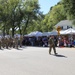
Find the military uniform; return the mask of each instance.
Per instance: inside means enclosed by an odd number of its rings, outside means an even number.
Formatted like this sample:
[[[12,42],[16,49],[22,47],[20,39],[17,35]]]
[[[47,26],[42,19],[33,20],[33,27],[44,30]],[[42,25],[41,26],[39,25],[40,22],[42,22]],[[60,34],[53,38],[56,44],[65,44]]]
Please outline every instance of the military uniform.
[[[23,36],[21,34],[20,39],[20,47],[22,47]]]
[[[55,56],[57,53],[56,52],[54,40],[53,36],[52,35],[49,39],[49,46],[50,44],[49,49],[49,54],[51,54],[51,52],[52,48],[53,48]]]
[[[18,36],[16,36],[15,39],[15,46],[17,50],[18,48]]]
[[[13,44],[13,40],[11,36],[8,41],[9,41],[9,47],[11,48]]]
[[[2,42],[2,46],[4,49],[5,45],[5,38],[3,36],[1,40]]]
[[[12,44],[13,48],[15,48],[15,38],[12,38],[13,43]]]
[[[0,50],[1,48],[1,44],[2,42],[0,37],[0,39]]]
[[[8,50],[8,43],[9,45],[8,38],[6,36],[5,41],[5,45]]]

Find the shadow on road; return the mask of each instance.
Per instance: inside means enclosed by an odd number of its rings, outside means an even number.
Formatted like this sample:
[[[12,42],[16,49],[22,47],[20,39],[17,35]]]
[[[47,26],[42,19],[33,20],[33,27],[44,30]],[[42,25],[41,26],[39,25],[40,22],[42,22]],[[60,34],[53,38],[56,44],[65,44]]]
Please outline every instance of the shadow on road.
[[[1,48],[0,50],[5,50]]]
[[[57,57],[62,57],[67,58],[67,57],[63,55],[57,54],[58,55],[53,55]]]
[[[22,49],[19,48],[15,50],[24,50],[21,48]]]

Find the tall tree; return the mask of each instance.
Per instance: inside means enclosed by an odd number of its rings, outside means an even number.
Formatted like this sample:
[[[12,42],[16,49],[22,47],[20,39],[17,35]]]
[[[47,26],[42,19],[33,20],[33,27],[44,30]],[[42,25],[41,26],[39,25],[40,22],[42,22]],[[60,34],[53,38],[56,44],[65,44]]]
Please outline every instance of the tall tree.
[[[28,26],[27,29],[27,33],[31,32],[32,31],[42,31],[41,27],[42,29],[42,21],[44,18],[44,16],[41,11],[40,13],[37,17],[37,20],[33,20]]]
[[[40,9],[38,2],[38,0],[25,0],[24,5],[23,3],[24,7],[23,10],[24,8],[24,18],[23,19],[25,23],[23,27],[23,34],[28,33],[26,32],[26,28],[27,28],[29,23],[30,23],[34,20],[36,20],[39,13],[39,9]]]
[[[45,18],[42,22],[42,30],[45,31],[52,31],[53,30],[55,25],[60,21],[66,19],[66,15],[64,13],[63,6],[61,2],[59,2],[59,3],[51,8],[48,14],[45,15]]]
[[[67,19],[75,19],[75,0],[62,0],[64,11],[64,12],[67,16]]]
[[[8,14],[9,10],[8,12],[8,5],[7,0],[2,1],[4,0],[0,0],[0,18],[2,25],[1,23],[2,26],[3,36],[5,36],[5,31],[7,27],[8,30],[7,26]]]
[[[16,22],[15,24],[16,14],[17,14],[16,11],[16,7],[17,7],[20,0],[0,0],[0,5],[1,3],[0,7],[0,11],[1,15],[0,13],[1,21],[2,21],[4,25],[3,26],[4,34],[6,29],[6,31],[10,29],[11,26],[12,30],[12,36],[14,36],[14,30],[15,26]]]

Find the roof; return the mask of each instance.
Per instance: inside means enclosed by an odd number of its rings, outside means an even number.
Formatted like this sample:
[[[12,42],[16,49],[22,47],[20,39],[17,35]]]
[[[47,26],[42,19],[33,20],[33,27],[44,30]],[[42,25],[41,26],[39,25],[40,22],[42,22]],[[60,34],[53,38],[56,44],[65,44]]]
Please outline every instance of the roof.
[[[69,26],[73,26],[73,24],[71,20],[63,20],[61,21],[55,25],[56,27],[61,26],[67,26],[65,25]]]

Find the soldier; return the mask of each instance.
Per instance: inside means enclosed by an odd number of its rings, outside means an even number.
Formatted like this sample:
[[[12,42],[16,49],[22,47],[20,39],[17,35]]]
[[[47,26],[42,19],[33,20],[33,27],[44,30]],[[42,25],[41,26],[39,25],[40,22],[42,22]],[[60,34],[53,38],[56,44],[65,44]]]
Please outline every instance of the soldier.
[[[2,46],[4,49],[5,45],[5,37],[2,37],[1,42],[2,40]]]
[[[9,37],[5,37],[5,43],[7,50],[8,48],[8,43],[9,45],[8,38]]]
[[[18,48],[18,35],[16,35],[15,40],[15,46],[17,50]]]
[[[50,40],[48,41],[50,46],[49,47],[49,54],[51,54],[51,52],[52,48],[53,48],[55,56],[57,53],[56,52],[54,40],[54,36],[52,36],[48,39]]]
[[[13,43],[12,44],[14,49],[15,47],[15,38],[12,38]]]
[[[1,36],[0,39],[0,48],[1,50],[1,45],[2,41],[1,40]]]
[[[11,48],[13,44],[13,40],[11,36],[9,38],[9,47]]]
[[[20,37],[20,47],[22,47],[23,36],[21,34]]]

